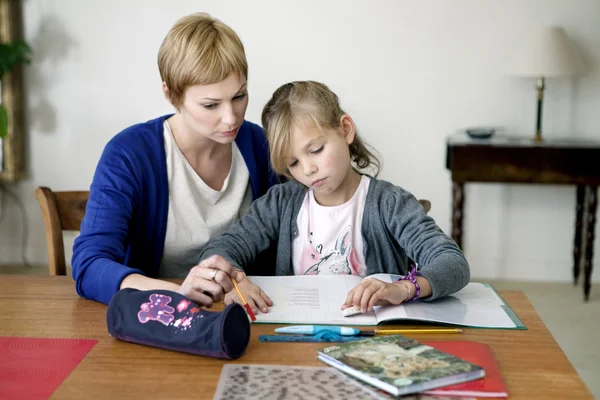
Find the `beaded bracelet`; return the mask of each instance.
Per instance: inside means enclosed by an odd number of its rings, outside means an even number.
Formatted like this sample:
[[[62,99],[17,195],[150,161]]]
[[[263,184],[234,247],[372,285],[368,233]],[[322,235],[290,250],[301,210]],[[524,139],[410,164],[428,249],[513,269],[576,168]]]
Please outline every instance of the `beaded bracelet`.
[[[413,263],[411,266],[409,273],[398,281],[399,282],[406,280],[410,281],[414,284],[415,288],[415,295],[410,298],[405,301],[413,301],[418,299],[420,294],[420,286],[417,281],[416,276],[420,276],[420,274],[417,270],[417,265]],[[409,291],[409,298],[410,296],[410,289]]]

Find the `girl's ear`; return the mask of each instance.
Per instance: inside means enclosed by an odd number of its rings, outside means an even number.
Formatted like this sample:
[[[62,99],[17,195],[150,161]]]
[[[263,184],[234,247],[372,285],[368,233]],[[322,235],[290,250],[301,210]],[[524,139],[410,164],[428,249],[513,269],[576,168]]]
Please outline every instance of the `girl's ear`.
[[[344,138],[348,145],[352,144],[355,138],[356,129],[353,121],[351,117],[347,114],[343,114],[340,118],[340,125],[342,129]]]

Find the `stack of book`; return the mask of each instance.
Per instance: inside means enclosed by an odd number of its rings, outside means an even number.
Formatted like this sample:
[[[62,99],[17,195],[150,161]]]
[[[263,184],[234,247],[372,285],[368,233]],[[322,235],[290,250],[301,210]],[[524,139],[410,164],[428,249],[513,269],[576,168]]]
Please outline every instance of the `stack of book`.
[[[440,396],[479,397],[508,397],[507,391],[490,349],[487,345],[475,342],[421,342],[399,335],[390,335],[370,338],[326,347],[319,351],[318,358],[325,363],[364,383],[396,396],[417,393]]]
[[[442,342],[421,342],[399,335],[379,336],[375,329],[374,336],[364,339],[348,341],[324,348],[318,352],[318,358],[329,366],[318,367],[297,367],[286,365],[233,365],[225,367],[220,379],[217,399],[259,398],[263,399],[292,398],[325,398],[329,399],[378,398],[410,394],[414,399],[451,396],[455,398],[492,397],[509,397],[490,348],[482,343],[462,341]],[[251,281],[267,292],[274,304],[268,312],[257,315],[255,323],[263,323],[376,326],[393,321],[416,321],[441,324],[448,326],[505,329],[528,329],[490,284],[470,283],[463,289],[449,296],[428,302],[410,302],[395,306],[378,306],[369,312],[352,316],[344,316],[340,309],[349,291],[363,280],[375,278],[387,282],[398,281],[399,275],[376,274],[365,278],[349,275],[250,277]],[[302,332],[303,337],[291,339],[282,335],[265,337],[265,341],[322,341],[313,334]]]

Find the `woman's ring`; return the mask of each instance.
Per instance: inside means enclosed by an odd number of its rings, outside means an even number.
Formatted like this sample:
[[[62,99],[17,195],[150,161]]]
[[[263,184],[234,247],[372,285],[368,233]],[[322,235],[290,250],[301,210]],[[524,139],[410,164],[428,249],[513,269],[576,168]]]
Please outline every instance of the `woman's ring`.
[[[216,276],[218,271],[217,269],[213,269],[213,272],[211,276],[211,280],[215,281],[216,283]]]

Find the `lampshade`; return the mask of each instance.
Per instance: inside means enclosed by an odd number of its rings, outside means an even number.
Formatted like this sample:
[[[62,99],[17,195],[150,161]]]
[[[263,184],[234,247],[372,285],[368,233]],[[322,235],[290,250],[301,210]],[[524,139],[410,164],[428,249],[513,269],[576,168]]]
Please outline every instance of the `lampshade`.
[[[565,30],[561,27],[549,27],[539,28],[532,31],[524,38],[519,43],[506,65],[506,72],[511,75],[530,77],[553,77],[575,75],[582,73],[585,69],[584,61],[567,36]]]

